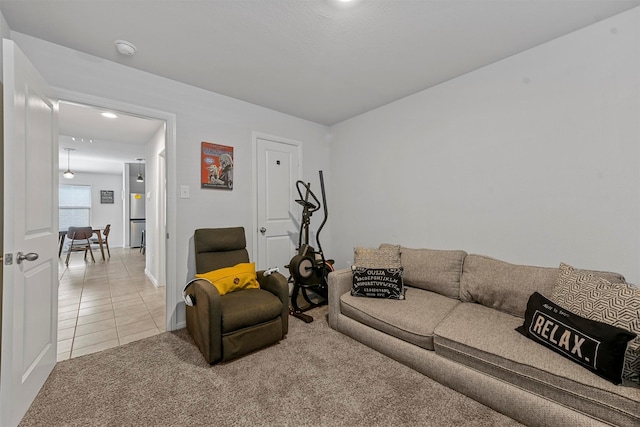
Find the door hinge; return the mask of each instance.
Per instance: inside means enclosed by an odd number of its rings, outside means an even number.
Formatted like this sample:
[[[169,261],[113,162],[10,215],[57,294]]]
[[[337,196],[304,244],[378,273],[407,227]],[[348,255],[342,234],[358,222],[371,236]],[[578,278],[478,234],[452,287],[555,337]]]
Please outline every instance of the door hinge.
[[[12,265],[13,263],[13,254],[11,253],[6,253],[3,258],[4,262],[4,265]]]

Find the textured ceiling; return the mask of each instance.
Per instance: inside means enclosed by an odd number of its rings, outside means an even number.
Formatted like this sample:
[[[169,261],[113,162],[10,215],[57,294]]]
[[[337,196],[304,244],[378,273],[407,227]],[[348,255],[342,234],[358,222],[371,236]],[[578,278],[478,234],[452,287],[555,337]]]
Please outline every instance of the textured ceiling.
[[[331,125],[535,46],[638,5],[640,0],[439,0],[356,0],[346,4],[333,0],[211,0],[207,1],[89,0],[1,1],[0,8],[12,30],[229,96],[326,125]],[[125,39],[136,45],[139,51],[132,57],[119,56],[114,45],[115,39]]]
[[[11,30],[222,94],[325,125],[331,125],[443,82],[640,5],[640,0],[356,0],[346,4],[329,0],[0,0],[0,8]],[[148,139],[128,138],[135,133],[144,138],[161,124],[133,118],[126,124],[103,129],[100,115],[69,105],[61,108],[61,147],[77,145],[78,151],[73,154],[78,166],[89,170],[116,173],[122,170],[122,164],[140,156],[141,145]],[[114,44],[115,39],[126,39],[138,47],[137,53],[130,57],[118,54]],[[69,136],[91,138],[97,142],[78,146]],[[66,166],[66,153],[61,153],[60,166]],[[120,129],[122,133],[107,132]]]

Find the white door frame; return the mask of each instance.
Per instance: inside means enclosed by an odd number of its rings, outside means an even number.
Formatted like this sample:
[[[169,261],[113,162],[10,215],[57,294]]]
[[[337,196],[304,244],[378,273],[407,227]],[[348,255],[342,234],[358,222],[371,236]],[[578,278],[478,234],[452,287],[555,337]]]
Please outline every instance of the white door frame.
[[[167,205],[166,201],[167,197],[166,191],[159,193],[157,200],[157,215],[156,219],[159,225],[160,234],[157,236],[159,241],[166,241],[166,235],[167,231],[166,227],[167,211]],[[157,156],[157,168],[158,172],[157,177],[158,180],[157,185],[158,188],[166,188],[167,184],[166,175],[166,146]],[[158,245],[157,259],[166,263],[166,245]],[[157,279],[166,289],[167,283],[167,274],[166,269],[160,269],[160,274]]]
[[[56,93],[61,101],[67,101],[121,111],[135,115],[152,118],[165,121],[166,125],[165,155],[166,191],[166,234],[165,257],[164,261],[166,282],[166,327],[167,331],[178,329],[175,308],[178,302],[178,291],[176,287],[177,280],[171,280],[177,276],[176,256],[168,256],[168,254],[177,254],[177,223],[176,219],[177,213],[177,196],[176,135],[176,118],[175,114],[150,108],[99,97],[78,92],[54,87]]]
[[[257,146],[259,138],[279,143],[296,146],[298,149],[298,175],[301,180],[303,176],[303,165],[302,142],[294,140],[258,132],[252,132],[252,209],[253,213],[252,218],[252,239],[253,239],[251,259],[257,263],[261,260],[257,260],[258,252],[258,196],[258,181],[257,166],[258,162],[257,155]],[[292,188],[296,183],[291,183]],[[282,273],[286,275],[283,271]]]

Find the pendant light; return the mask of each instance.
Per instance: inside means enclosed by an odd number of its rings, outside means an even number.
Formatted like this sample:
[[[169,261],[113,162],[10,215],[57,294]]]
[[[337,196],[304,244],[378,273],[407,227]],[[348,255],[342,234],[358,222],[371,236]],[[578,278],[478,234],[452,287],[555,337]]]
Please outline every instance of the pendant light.
[[[70,153],[71,151],[75,151],[75,149],[71,148],[64,148],[64,150],[66,150],[68,154],[68,166],[67,170],[63,173],[63,177],[67,179],[73,179],[75,175],[70,169]]]
[[[136,181],[140,183],[144,182],[144,178],[141,172],[141,162],[145,159],[143,158],[136,158],[136,159],[138,162],[138,172]]]

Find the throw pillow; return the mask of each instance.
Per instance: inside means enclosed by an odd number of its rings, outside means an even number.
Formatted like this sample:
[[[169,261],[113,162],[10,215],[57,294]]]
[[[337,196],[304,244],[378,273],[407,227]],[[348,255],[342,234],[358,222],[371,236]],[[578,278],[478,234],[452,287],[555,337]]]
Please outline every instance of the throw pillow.
[[[526,310],[524,324],[516,329],[516,331],[584,367],[615,384],[620,384],[622,380],[622,373],[625,354],[628,342],[636,337],[636,334],[612,325],[587,319],[569,311],[547,299],[536,291],[529,299]]]
[[[623,378],[640,384],[640,290],[625,283],[613,283],[592,273],[575,269],[569,265],[562,263],[560,267],[556,286],[551,294],[551,300],[564,308],[588,319],[607,323],[633,332],[639,336],[629,344],[624,361]]]
[[[352,267],[353,277],[351,295],[356,296],[392,299],[405,299],[405,292],[402,276],[402,268],[375,268],[357,267]]]
[[[354,250],[354,266],[358,267],[375,268],[389,268],[396,269],[401,267],[400,246],[398,245],[393,246],[389,245],[378,248],[372,248],[356,247]]]
[[[203,274],[196,274],[195,277],[206,279],[216,287],[221,296],[227,293],[242,289],[248,289],[259,288],[259,284],[256,277],[255,263],[241,263],[234,266],[211,271]]]
[[[467,253],[460,250],[442,250],[421,248],[416,249],[400,246],[400,255],[403,271],[403,280],[406,285],[438,293],[458,300],[460,296],[460,282],[463,265]],[[380,247],[391,246],[384,242]]]

